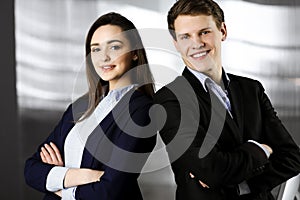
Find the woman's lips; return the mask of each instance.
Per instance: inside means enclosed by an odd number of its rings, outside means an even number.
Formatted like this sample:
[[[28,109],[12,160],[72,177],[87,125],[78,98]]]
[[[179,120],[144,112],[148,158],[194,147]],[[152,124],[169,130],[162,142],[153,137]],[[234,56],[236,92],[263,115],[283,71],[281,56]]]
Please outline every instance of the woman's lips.
[[[105,72],[112,70],[115,66],[116,65],[103,65],[105,66],[101,66],[101,69]]]

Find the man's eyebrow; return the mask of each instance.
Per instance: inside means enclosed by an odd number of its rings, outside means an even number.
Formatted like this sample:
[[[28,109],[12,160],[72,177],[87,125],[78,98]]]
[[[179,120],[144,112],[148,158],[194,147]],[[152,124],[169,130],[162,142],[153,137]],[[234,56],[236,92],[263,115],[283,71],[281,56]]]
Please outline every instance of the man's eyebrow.
[[[203,28],[197,31],[198,32],[202,32],[206,30],[211,29],[211,27],[207,27]],[[177,36],[181,36],[190,35],[190,33],[178,33]]]
[[[205,30],[211,29],[211,27],[207,27],[202,29],[201,28],[200,32],[207,31]]]
[[[177,34],[178,37],[182,36],[189,35],[189,33],[181,33]]]

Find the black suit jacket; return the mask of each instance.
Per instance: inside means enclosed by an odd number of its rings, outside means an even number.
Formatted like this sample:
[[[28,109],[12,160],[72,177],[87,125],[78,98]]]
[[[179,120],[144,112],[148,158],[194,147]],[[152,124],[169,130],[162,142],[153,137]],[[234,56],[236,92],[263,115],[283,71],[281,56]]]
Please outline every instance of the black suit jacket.
[[[141,169],[145,163],[147,158],[145,155],[138,163],[136,159],[134,162],[128,157],[118,154],[116,149],[120,148],[128,152],[141,153],[150,153],[155,146],[156,136],[154,129],[149,129],[147,133],[141,129],[135,128],[136,137],[127,132],[129,130],[129,120],[133,120],[133,122],[142,127],[146,125],[150,122],[148,112],[153,103],[151,99],[147,97],[142,93],[136,90],[134,93],[128,92],[113,109],[114,113],[110,112],[101,122],[89,136],[82,156],[81,168],[85,168],[101,170],[105,172],[100,181],[78,186],[76,190],[75,199],[99,200],[111,200],[128,199],[143,200],[142,195],[139,188],[137,180],[139,173],[133,173],[119,170],[108,164],[112,162],[122,167],[135,163],[137,169]],[[53,199],[61,199],[52,192],[47,191],[46,186],[47,175],[54,166],[52,165],[43,163],[40,157],[40,149],[43,144],[52,142],[56,144],[64,160],[64,144],[67,136],[75,124],[74,121],[78,120],[81,115],[85,112],[88,104],[87,98],[82,97],[68,107],[61,120],[53,131],[45,141],[40,145],[35,154],[26,161],[24,172],[26,183],[37,190],[45,193],[44,199],[50,200]],[[101,128],[105,135],[115,146],[107,145],[104,135],[99,132]],[[102,158],[105,156],[107,160],[104,163]],[[129,108],[129,113],[125,111]],[[103,157],[100,154],[105,154]]]
[[[258,81],[243,77],[228,74],[230,83],[227,89],[231,103],[233,119],[228,113],[214,94],[205,91],[199,80],[187,69],[184,69],[183,76],[178,77],[172,82],[158,91],[154,98],[154,102],[163,106],[167,114],[166,123],[157,125],[162,127],[160,131],[161,136],[166,145],[177,185],[176,199],[181,200],[203,199],[207,200],[230,199],[273,199],[270,190],[274,187],[299,173],[300,169],[300,158],[299,149],[277,116],[262,86]],[[239,196],[237,190],[238,184],[246,180],[251,190],[251,194]],[[268,159],[262,149],[247,140],[253,140],[270,146],[274,152]],[[210,188],[204,188],[199,184],[198,179],[207,184]],[[157,112],[158,120],[165,114]],[[196,176],[193,180],[189,175],[190,172]]]

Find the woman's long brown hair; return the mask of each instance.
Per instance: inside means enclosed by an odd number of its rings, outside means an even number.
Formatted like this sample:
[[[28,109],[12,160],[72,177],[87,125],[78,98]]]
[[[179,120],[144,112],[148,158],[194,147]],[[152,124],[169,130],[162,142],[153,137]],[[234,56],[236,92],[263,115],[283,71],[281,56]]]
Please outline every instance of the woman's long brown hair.
[[[91,58],[91,50],[90,45],[92,37],[94,33],[100,26],[109,25],[115,25],[120,27],[125,33],[130,42],[132,48],[138,58],[137,60],[132,62],[132,69],[134,69],[133,75],[135,83],[142,84],[138,89],[146,95],[152,97],[154,93],[154,83],[151,72],[149,67],[145,49],[144,48],[141,38],[136,28],[132,22],[123,16],[117,13],[112,12],[101,16],[94,23],[89,30],[87,36],[85,45],[86,57],[86,72],[88,83],[88,107],[82,118],[79,121],[83,120],[90,116],[105,94],[103,93],[105,92],[103,88],[104,86],[108,86],[108,82],[101,79],[95,70]]]

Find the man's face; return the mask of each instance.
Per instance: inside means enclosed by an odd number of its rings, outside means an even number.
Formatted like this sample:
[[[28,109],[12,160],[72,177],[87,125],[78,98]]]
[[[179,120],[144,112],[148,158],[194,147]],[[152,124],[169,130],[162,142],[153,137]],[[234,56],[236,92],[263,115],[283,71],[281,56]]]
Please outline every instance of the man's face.
[[[180,52],[183,59],[186,65],[190,68],[210,76],[221,70],[222,66],[221,59],[221,42],[225,40],[227,34],[226,27],[224,23],[222,23],[221,29],[218,29],[214,20],[212,16],[202,15],[190,16],[192,15],[179,15],[176,19],[174,23],[176,37],[177,41],[174,40],[175,48]]]

